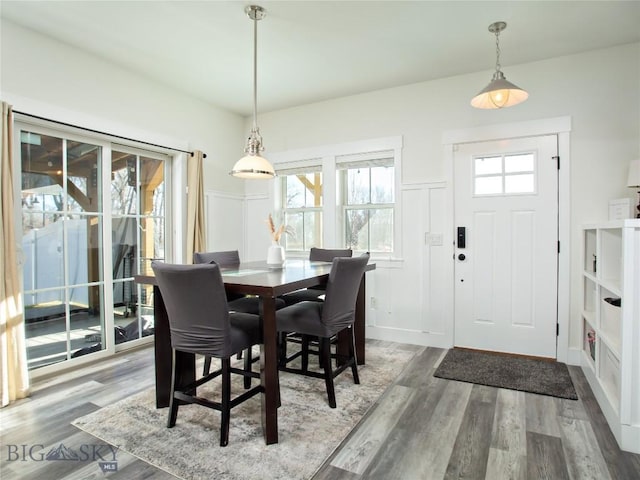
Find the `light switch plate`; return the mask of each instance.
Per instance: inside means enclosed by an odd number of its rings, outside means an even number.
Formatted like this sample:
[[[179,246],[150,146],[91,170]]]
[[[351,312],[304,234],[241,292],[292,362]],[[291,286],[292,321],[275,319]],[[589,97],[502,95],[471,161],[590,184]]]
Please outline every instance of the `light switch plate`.
[[[429,234],[427,238],[427,241],[430,246],[442,246],[443,242],[443,235],[441,234]]]

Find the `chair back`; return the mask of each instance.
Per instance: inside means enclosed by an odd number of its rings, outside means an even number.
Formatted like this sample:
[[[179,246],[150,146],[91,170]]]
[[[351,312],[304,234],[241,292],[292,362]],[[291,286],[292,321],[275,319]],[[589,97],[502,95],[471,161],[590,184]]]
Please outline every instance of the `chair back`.
[[[325,249],[313,247],[310,249],[309,260],[312,261],[320,261],[331,262],[334,258],[339,257],[352,257],[352,249]]]
[[[231,330],[226,296],[219,266],[215,264],[179,265],[153,261],[152,266],[167,311],[170,329],[171,344],[174,349],[186,352],[207,354],[222,358],[228,357],[234,353],[231,349]]]
[[[336,331],[347,327],[354,323],[356,302],[360,284],[369,260],[369,254],[367,253],[358,257],[352,258],[338,257],[334,258],[327,284],[326,295],[322,312],[322,323]]]
[[[233,250],[231,251],[209,252],[195,252],[193,258],[193,263],[196,264],[209,263],[214,262],[222,267],[234,266],[240,264],[240,259],[238,250]]]

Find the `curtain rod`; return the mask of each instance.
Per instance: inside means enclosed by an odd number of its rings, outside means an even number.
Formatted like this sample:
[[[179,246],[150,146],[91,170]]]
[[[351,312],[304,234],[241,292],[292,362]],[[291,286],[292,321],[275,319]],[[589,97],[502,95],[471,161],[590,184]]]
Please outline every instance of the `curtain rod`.
[[[74,128],[98,134],[105,135],[115,138],[134,142],[142,144],[188,154],[193,157],[194,152],[161,145],[143,141],[130,138],[84,127],[72,124],[35,115],[24,112],[13,110],[13,113],[23,115],[29,117],[54,123],[65,126]],[[203,158],[207,158],[207,155],[203,153]]]

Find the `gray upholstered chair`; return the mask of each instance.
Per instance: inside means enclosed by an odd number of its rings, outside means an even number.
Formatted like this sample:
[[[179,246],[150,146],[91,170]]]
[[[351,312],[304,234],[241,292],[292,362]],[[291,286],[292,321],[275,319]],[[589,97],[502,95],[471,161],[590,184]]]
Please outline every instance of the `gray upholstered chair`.
[[[195,252],[193,258],[193,264],[216,263],[222,268],[229,267],[237,267],[240,263],[240,259],[238,250],[233,250],[229,251],[205,252]],[[229,309],[234,312],[239,312],[260,315],[262,314],[262,306],[259,297],[228,293],[227,298]],[[250,371],[252,363],[260,359],[252,356],[250,347],[245,354],[245,369]],[[211,357],[205,356],[203,371],[203,375],[207,375],[211,367]],[[285,302],[280,299],[276,299],[276,309],[281,308],[285,306]],[[245,387],[249,389],[250,383],[250,378],[245,378]],[[242,353],[238,353],[238,358],[242,357]]]
[[[282,296],[279,298],[283,299],[287,306],[303,301],[322,301],[321,295],[322,297],[325,293],[325,285],[318,285],[300,290]],[[309,255],[309,261],[317,261],[330,262],[337,257],[352,257],[352,249],[326,249],[311,247]]]
[[[310,338],[297,332],[282,333],[279,337],[280,358],[282,363],[287,357],[287,342],[292,342],[298,344],[302,344],[302,350],[290,358],[295,358],[299,355],[303,356],[304,367],[306,368],[307,364]],[[326,285],[317,285],[309,288],[299,290],[279,297],[285,302],[287,306],[304,301],[322,301],[326,292]],[[315,261],[330,262],[337,257],[352,257],[352,249],[327,249],[312,247],[309,254],[309,261]]]
[[[179,406],[184,403],[195,403],[221,412],[220,446],[228,445],[230,414],[231,409],[263,390],[259,385],[231,399],[231,373],[247,376],[259,376],[247,371],[231,367],[230,357],[262,341],[259,316],[243,313],[230,313],[228,307],[219,265],[212,264],[192,265],[176,265],[153,261],[152,267],[167,310],[173,354],[171,396],[167,428],[175,427]],[[195,354],[221,358],[221,369],[206,375],[192,383],[184,385],[183,376]],[[217,402],[197,396],[196,388],[218,376],[222,376],[221,401]]]
[[[350,366],[355,384],[359,383],[355,350],[353,326],[355,319],[356,299],[369,257],[369,253],[353,258],[334,257],[326,289],[325,300],[321,302],[315,301],[303,301],[276,311],[277,330],[281,333],[296,332],[305,336],[317,337],[319,342],[319,352],[323,373],[307,370],[308,361],[303,357],[303,367],[299,369],[287,367],[289,359],[280,363],[279,370],[325,379],[330,408],[336,408],[336,403],[333,379]],[[351,335],[348,358],[341,358],[341,362],[334,371],[331,358],[337,358],[337,354],[331,353],[331,340],[344,329],[348,329]],[[307,349],[306,355],[312,351]]]

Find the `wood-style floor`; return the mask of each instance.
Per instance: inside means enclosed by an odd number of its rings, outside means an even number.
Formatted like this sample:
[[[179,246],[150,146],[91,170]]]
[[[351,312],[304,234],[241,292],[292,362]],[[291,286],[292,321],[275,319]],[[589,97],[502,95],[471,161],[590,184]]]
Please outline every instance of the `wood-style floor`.
[[[396,479],[411,480],[455,478],[478,479],[640,479],[640,456],[620,451],[580,369],[569,367],[580,399],[571,401],[439,379],[431,375],[444,350],[406,346],[419,350],[417,356],[314,476],[314,480]],[[71,425],[74,419],[154,385],[153,348],[145,347],[95,364],[34,383],[31,397],[0,410],[0,476],[1,480],[24,479],[43,480],[105,478],[94,461],[39,461],[39,452],[60,444],[77,449],[82,445],[99,445],[98,459],[110,460],[105,443]],[[171,479],[175,477],[122,451],[117,451],[118,471],[105,475],[112,479]]]

